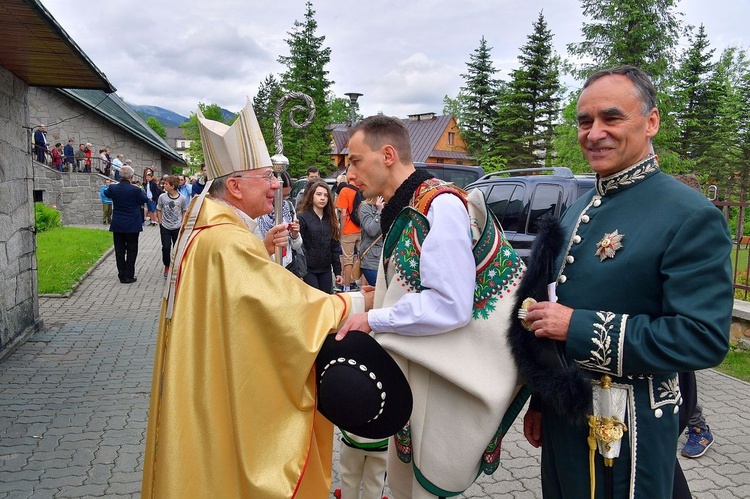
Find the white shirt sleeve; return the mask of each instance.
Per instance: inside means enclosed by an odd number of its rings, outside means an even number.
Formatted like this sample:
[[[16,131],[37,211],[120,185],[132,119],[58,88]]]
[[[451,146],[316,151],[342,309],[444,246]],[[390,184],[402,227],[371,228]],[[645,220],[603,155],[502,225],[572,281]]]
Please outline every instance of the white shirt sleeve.
[[[423,336],[444,333],[466,325],[471,320],[474,294],[476,268],[473,254],[468,213],[463,203],[455,195],[443,194],[434,199],[427,214],[431,229],[423,242],[420,261],[420,274],[422,286],[428,288],[418,293],[408,293],[400,298],[393,306],[368,311],[368,322],[373,331],[380,333],[387,332],[413,336]]]

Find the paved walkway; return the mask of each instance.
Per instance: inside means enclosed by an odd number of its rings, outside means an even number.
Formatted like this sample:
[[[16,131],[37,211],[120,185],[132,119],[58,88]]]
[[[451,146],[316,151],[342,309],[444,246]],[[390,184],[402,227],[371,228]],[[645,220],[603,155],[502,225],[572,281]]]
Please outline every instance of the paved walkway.
[[[69,298],[41,298],[40,307],[45,327],[0,365],[0,498],[139,497],[150,386],[160,296],[163,286],[158,228],[146,228],[141,237],[137,271],[138,283],[126,285],[117,282],[114,255],[110,255]],[[700,460],[680,459],[696,498],[750,498],[750,385],[710,370],[699,373],[700,398],[717,442]],[[518,421],[504,441],[501,468],[491,477],[483,476],[461,497],[470,498],[540,498],[539,452],[524,441]],[[334,469],[334,488],[339,481]]]

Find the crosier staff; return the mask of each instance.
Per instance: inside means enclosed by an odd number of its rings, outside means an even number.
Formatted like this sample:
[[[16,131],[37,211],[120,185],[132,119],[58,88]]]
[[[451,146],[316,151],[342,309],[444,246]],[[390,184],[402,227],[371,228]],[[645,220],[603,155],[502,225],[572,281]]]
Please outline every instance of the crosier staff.
[[[294,118],[295,111],[305,111],[305,106],[299,105],[295,105],[289,110],[288,117],[289,122],[294,128],[301,129],[307,126],[312,122],[316,111],[314,103],[310,96],[302,92],[294,91],[282,96],[277,105],[273,114],[273,130],[275,149],[275,153],[271,158],[273,169],[276,174],[279,183],[282,183],[282,173],[288,169],[289,165],[289,160],[283,153],[282,129],[281,122],[281,115],[286,104],[293,99],[301,99],[305,101],[306,106],[309,110],[306,120],[301,123],[297,123]],[[274,224],[278,225],[282,223],[283,193],[283,189],[279,189],[275,192],[274,205]],[[282,248],[276,246],[275,251],[275,259],[278,264],[283,265]]]

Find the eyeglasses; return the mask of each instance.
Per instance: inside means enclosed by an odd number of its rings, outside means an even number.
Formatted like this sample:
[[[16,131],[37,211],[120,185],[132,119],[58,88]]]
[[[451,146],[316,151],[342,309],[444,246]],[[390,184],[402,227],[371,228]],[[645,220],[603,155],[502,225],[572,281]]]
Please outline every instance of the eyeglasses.
[[[279,182],[273,171],[268,171],[267,173],[260,175],[245,175],[247,176],[239,175],[234,176],[231,178],[242,179],[262,179],[268,181],[270,185],[275,181]]]

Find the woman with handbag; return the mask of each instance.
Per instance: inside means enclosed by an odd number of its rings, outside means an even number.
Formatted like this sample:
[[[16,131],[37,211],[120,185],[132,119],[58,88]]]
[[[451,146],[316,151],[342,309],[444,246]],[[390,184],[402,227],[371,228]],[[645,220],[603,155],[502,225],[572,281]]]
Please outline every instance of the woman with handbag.
[[[380,214],[385,204],[383,198],[379,196],[377,197],[369,198],[362,202],[359,208],[359,217],[361,224],[361,233],[360,254],[357,261],[362,275],[365,281],[361,284],[375,285],[377,278],[377,271],[383,245],[383,241],[380,222]]]

